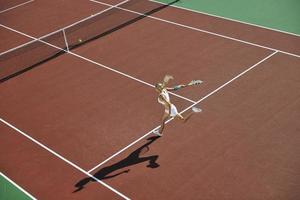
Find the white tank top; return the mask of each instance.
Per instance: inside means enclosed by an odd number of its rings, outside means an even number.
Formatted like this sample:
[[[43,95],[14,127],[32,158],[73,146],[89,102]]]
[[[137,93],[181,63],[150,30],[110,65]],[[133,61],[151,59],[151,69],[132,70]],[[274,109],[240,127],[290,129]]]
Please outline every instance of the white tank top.
[[[169,102],[170,100],[170,98],[168,93],[166,89],[163,89],[160,94],[161,96]],[[164,105],[165,105],[165,102],[163,101],[159,98],[158,97],[158,102]]]

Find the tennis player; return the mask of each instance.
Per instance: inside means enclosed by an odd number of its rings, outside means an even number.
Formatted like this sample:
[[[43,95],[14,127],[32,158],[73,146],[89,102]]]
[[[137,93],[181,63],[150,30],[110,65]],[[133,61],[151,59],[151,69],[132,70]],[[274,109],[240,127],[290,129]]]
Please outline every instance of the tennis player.
[[[172,79],[173,79],[173,76],[167,75],[164,78],[163,83],[157,83],[155,86],[156,91],[159,93],[158,100],[158,102],[164,106],[165,111],[163,115],[161,125],[159,129],[154,131],[153,133],[159,136],[162,136],[162,133],[164,129],[166,121],[171,117],[177,118],[185,122],[190,119],[191,116],[195,113],[200,113],[202,110],[200,108],[194,107],[192,108],[192,112],[191,112],[185,117],[183,117],[180,113],[179,114],[175,105],[171,103],[168,91],[175,91],[186,87],[189,86],[202,83],[202,81],[193,81],[188,84],[181,84],[171,88],[166,87],[167,83]]]

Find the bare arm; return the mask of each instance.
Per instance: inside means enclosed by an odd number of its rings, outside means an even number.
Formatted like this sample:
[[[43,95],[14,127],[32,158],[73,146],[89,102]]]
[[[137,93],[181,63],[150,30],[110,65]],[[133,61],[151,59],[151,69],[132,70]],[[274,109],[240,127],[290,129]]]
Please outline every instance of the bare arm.
[[[190,85],[187,84],[182,84],[169,88],[165,88],[169,91],[175,91],[186,87]]]
[[[168,91],[174,91],[184,88],[188,86],[198,85],[204,82],[200,80],[193,80],[187,84],[182,84],[175,86],[172,88],[167,88]]]

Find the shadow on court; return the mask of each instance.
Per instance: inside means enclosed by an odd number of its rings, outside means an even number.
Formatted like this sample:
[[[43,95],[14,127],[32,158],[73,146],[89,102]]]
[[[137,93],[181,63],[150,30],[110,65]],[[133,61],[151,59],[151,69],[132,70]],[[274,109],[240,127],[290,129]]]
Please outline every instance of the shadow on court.
[[[103,180],[113,178],[122,174],[127,173],[131,170],[127,169],[126,169],[120,172],[114,173],[115,171],[126,168],[127,167],[145,162],[148,162],[147,167],[150,168],[156,168],[160,165],[156,162],[159,156],[157,155],[148,156],[144,157],[141,157],[141,155],[149,151],[149,145],[151,144],[159,138],[161,137],[157,136],[154,136],[149,138],[148,138],[146,143],[135,150],[131,153],[125,158],[118,162],[109,166],[103,168],[96,172],[93,176],[99,180]],[[77,183],[75,185],[76,189],[73,193],[77,192],[83,189],[85,185],[91,182],[95,182],[96,180],[90,177],[88,177],[81,180]]]

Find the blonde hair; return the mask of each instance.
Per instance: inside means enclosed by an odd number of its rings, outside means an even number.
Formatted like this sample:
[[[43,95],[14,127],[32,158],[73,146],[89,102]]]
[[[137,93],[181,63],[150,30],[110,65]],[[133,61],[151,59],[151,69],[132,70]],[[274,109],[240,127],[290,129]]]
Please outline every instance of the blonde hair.
[[[156,85],[155,83],[155,88],[161,91],[163,88],[164,88],[162,83],[157,83]]]

